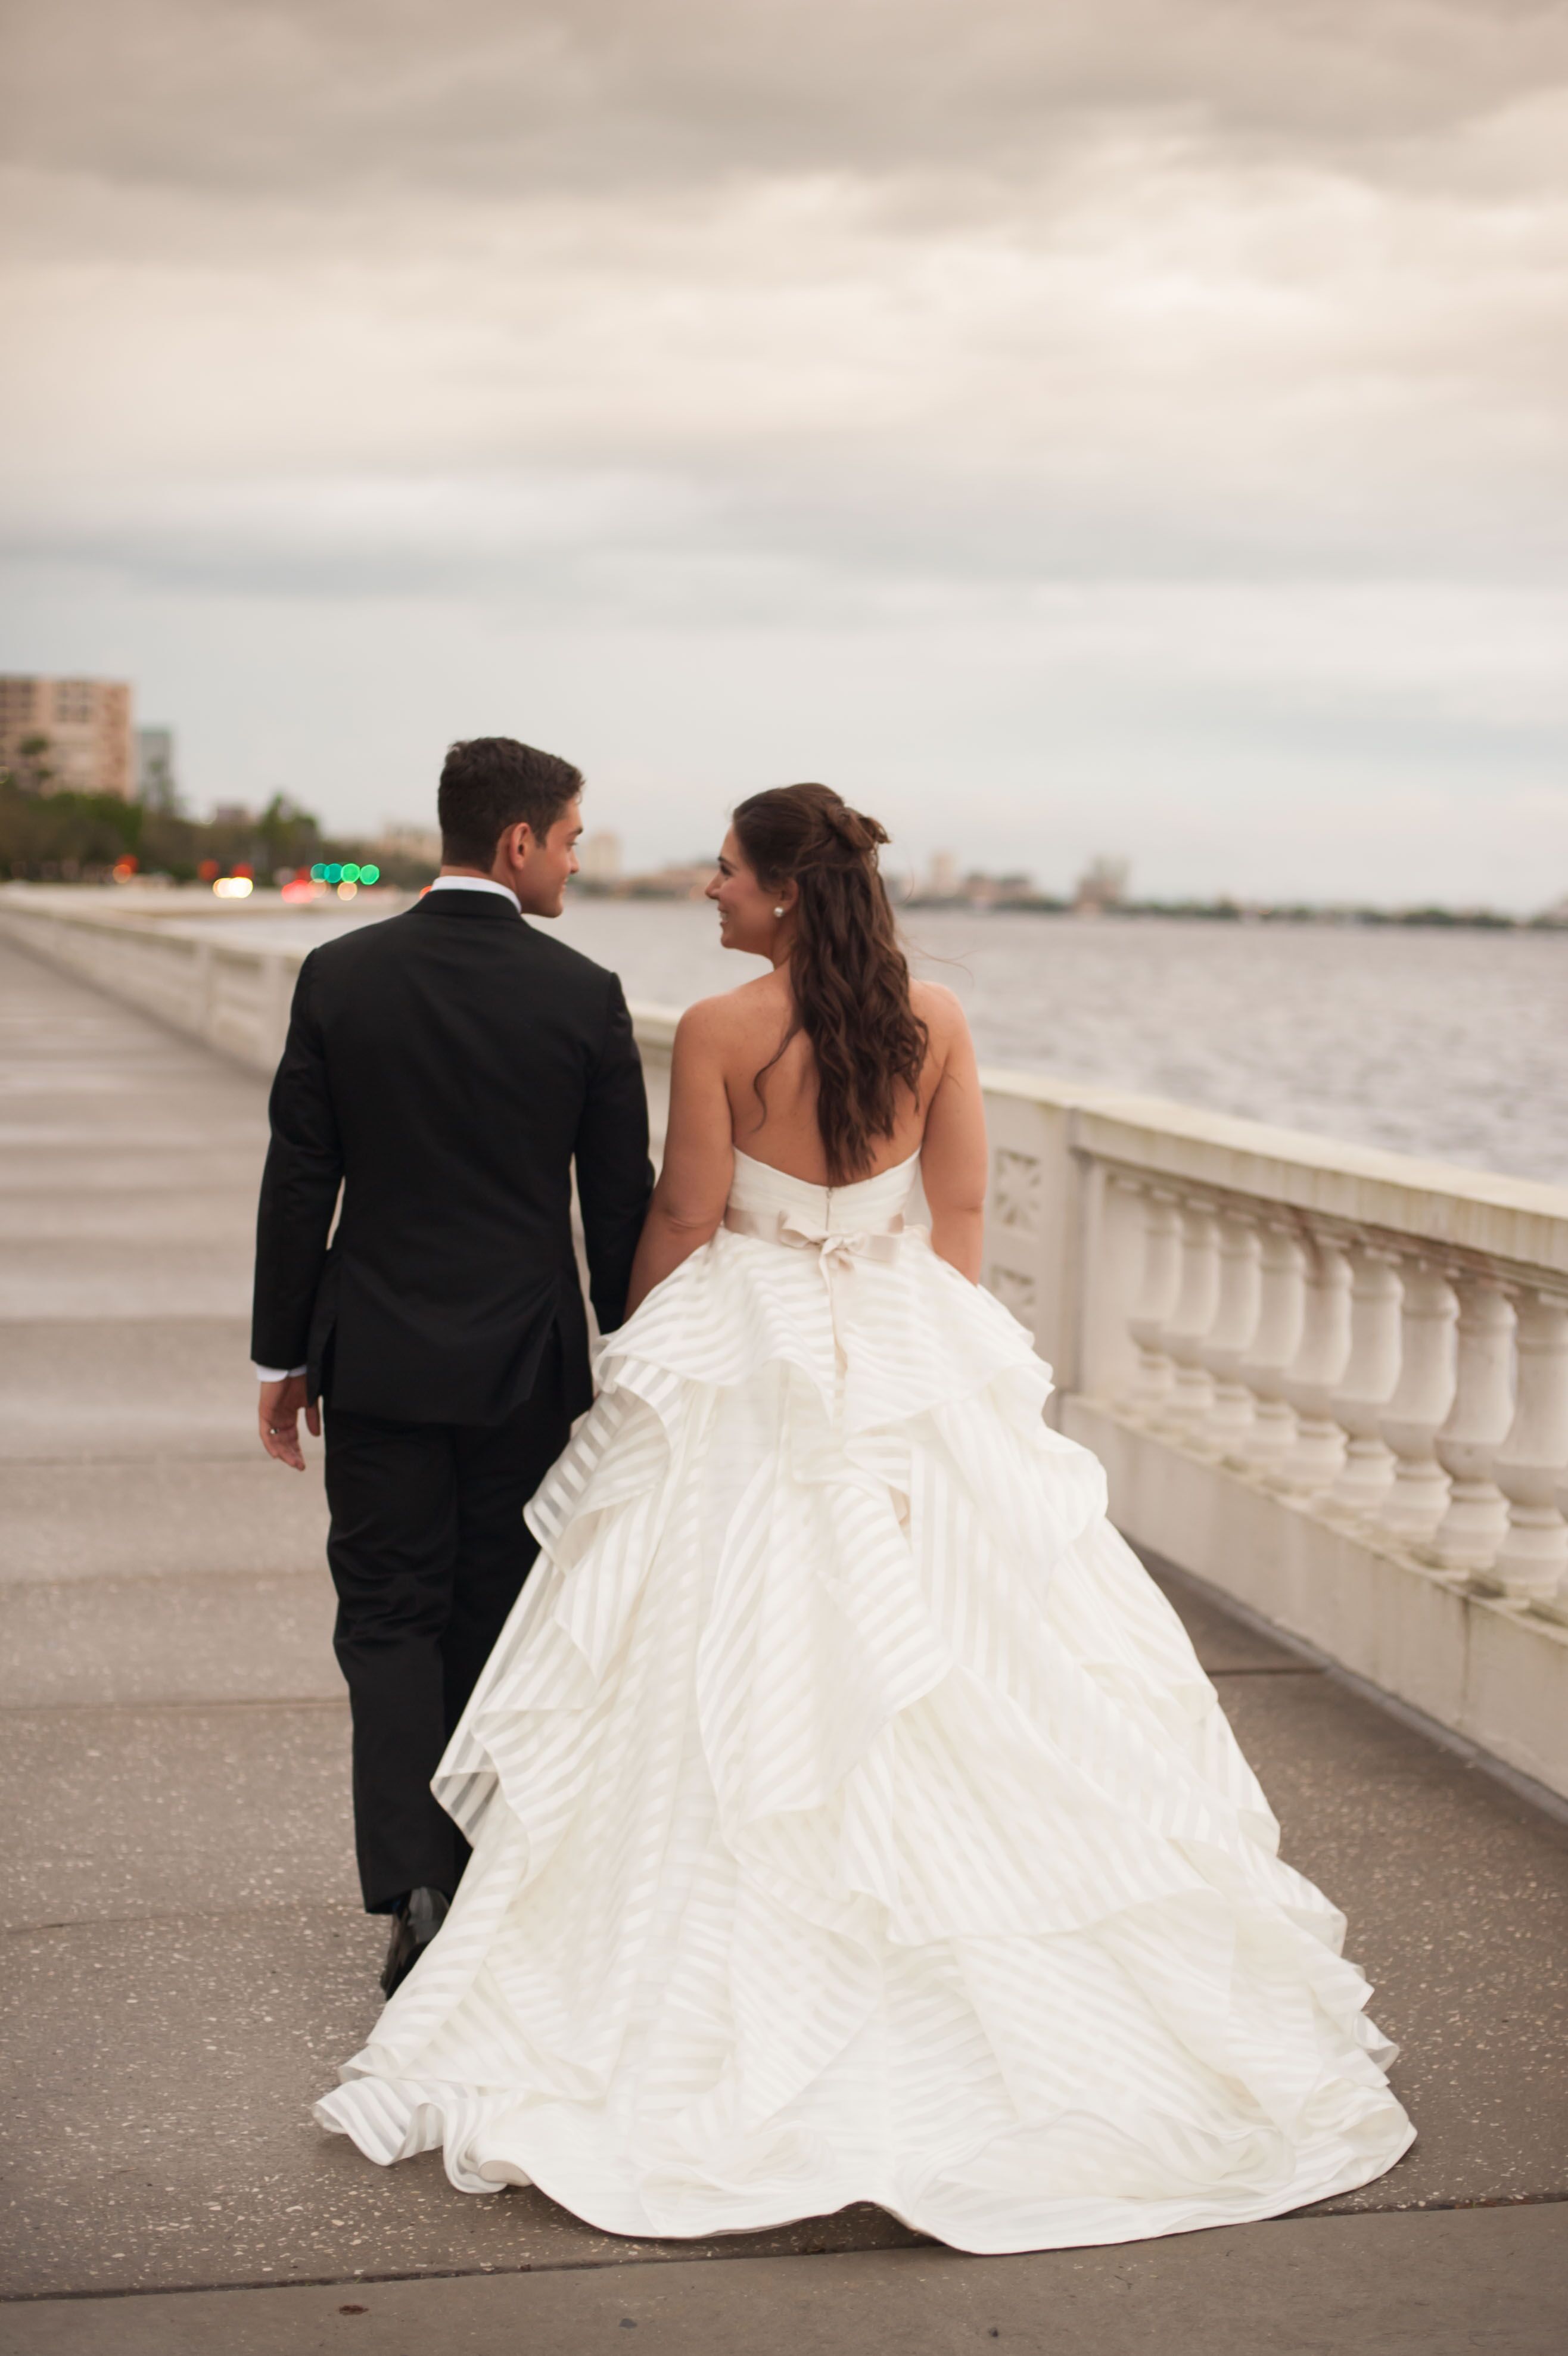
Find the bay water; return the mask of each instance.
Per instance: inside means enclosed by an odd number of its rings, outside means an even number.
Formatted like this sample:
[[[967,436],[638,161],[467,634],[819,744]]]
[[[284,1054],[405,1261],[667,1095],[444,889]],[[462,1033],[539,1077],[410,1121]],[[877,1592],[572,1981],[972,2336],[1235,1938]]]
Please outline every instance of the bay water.
[[[965,1006],[983,1063],[1110,1085],[1267,1122],[1494,1171],[1568,1184],[1568,930],[1505,932],[1303,923],[1228,923],[916,907],[902,917],[914,969],[953,988]],[[760,970],[759,963],[719,948],[716,914],[707,903],[569,898],[560,936],[621,974],[628,998],[679,1008]],[[312,941],[374,913],[367,903],[246,916],[246,937]]]

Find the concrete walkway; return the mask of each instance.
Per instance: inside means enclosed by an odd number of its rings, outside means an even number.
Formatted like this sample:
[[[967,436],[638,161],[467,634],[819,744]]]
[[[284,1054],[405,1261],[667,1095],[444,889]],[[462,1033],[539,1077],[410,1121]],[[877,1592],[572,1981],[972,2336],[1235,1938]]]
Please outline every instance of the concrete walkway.
[[[19,2351],[376,2349],[591,2350],[636,2329],[648,2350],[1016,2347],[1086,2351],[1504,2350],[1539,2356],[1568,2347],[1568,1828],[1183,1588],[1171,1587],[1284,1824],[1286,1853],[1348,1910],[1353,1951],[1378,1985],[1377,2018],[1406,2047],[1396,2082],[1421,2130],[1415,2151],[1384,2181],[1307,2218],[1124,2249],[977,2262],[929,2248],[874,2211],[706,2246],[628,2244],[591,2232],[532,2191],[475,2201],[452,2192],[434,2158],[381,2173],[311,2126],[306,2106],[374,2020],[381,1931],[357,1912],[348,1809],[347,1716],[332,1657],[320,1489],[260,1457],[245,1349],[250,1234],[265,1121],[259,1081],[0,943],[0,1798],[6,1826],[4,2190],[0,2202],[5,2345]]]

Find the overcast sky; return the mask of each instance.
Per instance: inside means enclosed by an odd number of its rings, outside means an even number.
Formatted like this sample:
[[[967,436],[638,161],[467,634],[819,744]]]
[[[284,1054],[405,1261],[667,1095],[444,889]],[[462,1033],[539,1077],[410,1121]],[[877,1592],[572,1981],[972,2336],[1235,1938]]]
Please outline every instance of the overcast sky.
[[[689,854],[714,841],[726,804],[761,784],[821,776],[886,819],[909,864],[941,846],[1061,885],[1096,851],[1127,856],[1139,889],[1541,904],[1568,886],[1568,0],[5,0],[0,667],[131,675],[144,720],[172,723],[193,803],[288,790],[341,827],[425,817],[446,740],[503,731],[570,754],[590,776],[589,821],[620,830],[634,859]]]

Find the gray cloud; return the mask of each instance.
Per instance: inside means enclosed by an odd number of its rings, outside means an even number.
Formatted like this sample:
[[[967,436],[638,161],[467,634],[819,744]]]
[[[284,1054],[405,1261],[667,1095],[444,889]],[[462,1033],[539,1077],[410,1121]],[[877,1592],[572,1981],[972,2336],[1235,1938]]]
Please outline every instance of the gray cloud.
[[[293,622],[342,646],[337,674],[380,678],[378,644],[424,645],[432,706],[481,693],[468,649],[549,637],[559,680],[596,680],[605,647],[621,647],[629,681],[601,753],[612,774],[647,776],[673,677],[704,682],[682,706],[696,753],[732,760],[752,712],[808,715],[864,759],[898,677],[941,680],[901,774],[929,797],[983,741],[999,830],[1023,826],[1042,744],[1065,728],[1089,791],[1180,776],[1182,826],[1150,785],[1152,841],[1200,838],[1206,783],[1253,761],[1282,798],[1281,841],[1305,840],[1312,802],[1421,772],[1455,804],[1506,777],[1525,841],[1561,804],[1563,514],[1568,511],[1568,6],[1512,0],[1064,0],[573,1],[571,7],[429,0],[34,0],[6,25],[0,466],[10,662],[145,667],[166,708],[197,708],[219,762],[227,708],[247,749],[319,744],[325,798],[354,795],[359,727]],[[295,715],[251,690],[293,647]]]
[[[39,167],[154,185],[305,192],[372,182],[523,195],[778,175],[1031,177],[1057,145],[1107,121],[1149,117],[1177,137],[1372,166],[1568,79],[1568,11],[1520,0],[1100,0],[1100,5],[1044,8],[1035,0],[575,0],[563,7],[487,0],[282,0],[260,6],[238,0],[56,0],[13,12],[5,144],[14,158]]]

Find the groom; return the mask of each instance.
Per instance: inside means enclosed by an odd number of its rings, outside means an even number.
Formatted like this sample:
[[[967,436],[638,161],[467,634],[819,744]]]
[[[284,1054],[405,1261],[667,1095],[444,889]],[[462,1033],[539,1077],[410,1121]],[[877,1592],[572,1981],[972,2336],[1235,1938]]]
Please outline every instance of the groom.
[[[582,774],[566,762],[504,737],[454,744],[439,781],[442,871],[413,909],[322,944],[304,960],[270,1103],[272,1138],[260,1197],[252,1334],[263,1448],[280,1462],[304,1469],[297,1419],[325,1432],[329,1562],[338,1601],[334,1647],[350,1692],[357,1856],[366,1909],[395,1918],[382,1985],[391,1993],[440,1926],[467,1850],[429,1789],[435,1769],[537,1552],[521,1511],[591,1398],[587,1330],[571,1232],[574,1165],[595,1309],[603,1330],[619,1323],[650,1185],[645,1086],[618,979],[521,919],[560,916],[581,830]]]

